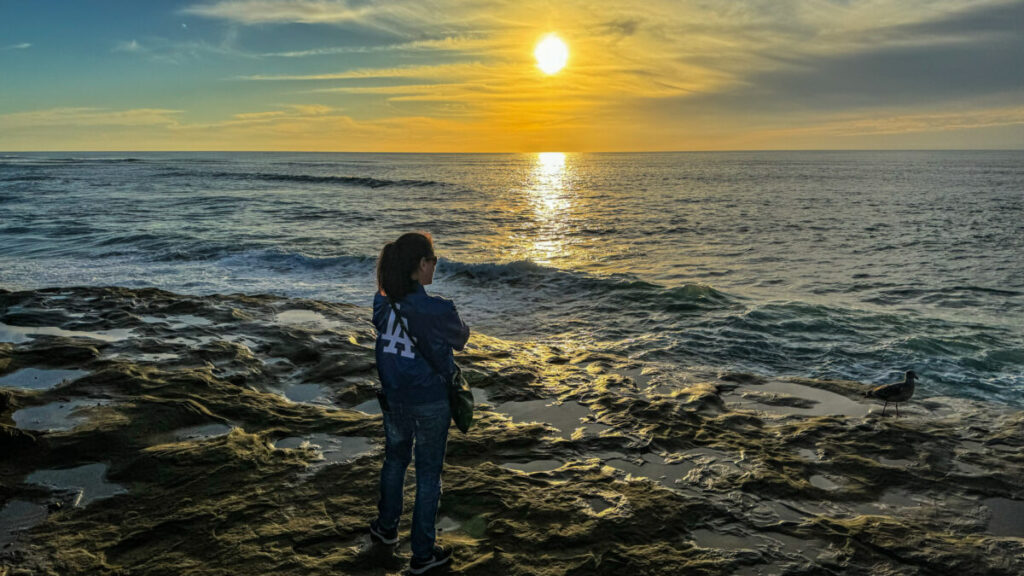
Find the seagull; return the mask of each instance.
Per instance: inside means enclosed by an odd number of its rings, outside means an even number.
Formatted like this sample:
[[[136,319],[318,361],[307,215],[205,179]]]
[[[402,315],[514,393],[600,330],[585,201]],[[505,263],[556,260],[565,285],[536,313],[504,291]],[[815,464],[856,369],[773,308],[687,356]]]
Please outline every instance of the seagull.
[[[915,371],[907,371],[904,380],[899,382],[877,386],[864,393],[866,397],[880,399],[884,401],[883,416],[889,402],[896,403],[897,418],[899,416],[898,403],[907,401],[911,398],[914,392],[916,375]]]

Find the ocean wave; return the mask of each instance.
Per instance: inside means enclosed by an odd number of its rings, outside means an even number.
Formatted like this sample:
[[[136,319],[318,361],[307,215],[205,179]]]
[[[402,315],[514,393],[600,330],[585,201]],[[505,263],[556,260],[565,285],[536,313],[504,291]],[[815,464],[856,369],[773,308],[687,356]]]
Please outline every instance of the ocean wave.
[[[437,270],[437,277],[445,287],[464,294],[478,293],[483,288],[506,294],[508,303],[525,300],[539,301],[546,307],[564,304],[587,305],[591,311],[620,312],[628,305],[647,312],[666,313],[695,313],[738,305],[739,299],[705,285],[688,285],[668,287],[635,279],[627,275],[601,276],[549,267],[527,260],[498,263],[469,263],[441,258]],[[267,269],[288,274],[334,271],[339,273],[372,276],[377,256],[359,255],[319,256],[276,249],[252,249],[223,255],[215,261],[218,266],[233,268]]]
[[[916,302],[930,306],[948,309],[969,309],[985,304],[991,305],[997,301],[1006,310],[1024,310],[1024,292],[1011,289],[964,285],[938,289],[924,288],[888,288],[877,292],[873,296],[864,298],[865,302],[889,306],[898,302]]]
[[[445,187],[448,183],[432,180],[405,179],[397,180],[372,178],[372,177],[277,173],[258,172],[254,173],[226,172],[193,172],[176,170],[162,173],[161,176],[177,178],[184,177],[192,177],[208,179],[230,179],[242,181],[291,182],[313,184],[337,184],[373,188],[379,188],[396,186],[401,187]]]
[[[56,176],[23,174],[25,175],[18,175],[0,178],[0,182],[22,182],[45,181],[57,179]]]
[[[544,266],[528,260],[503,263],[465,263],[444,260],[438,270],[447,280],[475,285],[493,285],[516,290],[526,290],[546,293],[553,302],[577,302],[584,300],[598,309],[614,308],[620,312],[627,304],[648,311],[689,312],[730,306],[736,304],[736,299],[709,286],[691,284],[675,287],[667,287],[637,279],[629,275],[596,276],[582,272],[565,270]]]
[[[63,158],[29,158],[27,159],[43,163],[75,164],[84,163],[107,164],[134,163],[141,163],[151,161],[147,159],[135,157],[67,157]]]
[[[324,257],[312,256],[304,253],[288,252],[272,249],[259,249],[241,252],[224,256],[217,260],[218,266],[233,268],[239,267],[262,268],[268,268],[280,271],[300,272],[305,271],[320,271],[339,268],[359,268],[368,272],[372,270],[375,264],[375,258],[367,256],[340,256]]]

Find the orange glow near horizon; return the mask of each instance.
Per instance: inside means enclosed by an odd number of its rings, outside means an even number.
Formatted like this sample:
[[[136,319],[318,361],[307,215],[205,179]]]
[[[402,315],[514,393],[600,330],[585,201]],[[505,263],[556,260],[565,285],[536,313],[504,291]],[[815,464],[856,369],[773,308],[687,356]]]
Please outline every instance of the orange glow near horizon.
[[[963,61],[987,61],[991,31],[975,23],[995,21],[1007,0],[946,0],[949,10],[937,15],[925,0],[797,3],[788,11],[759,2],[724,3],[669,0],[643,2],[432,2],[428,8],[339,0],[191,0],[185,3],[137,2],[130,16],[111,2],[81,12],[88,22],[72,35],[52,26],[46,3],[6,3],[2,22],[18,34],[0,42],[4,86],[0,106],[0,151],[254,151],[499,153],[813,149],[1019,149],[1024,147],[1024,107],[1000,62],[972,69],[983,81],[955,82]],[[566,165],[570,173],[578,158],[569,155]]]

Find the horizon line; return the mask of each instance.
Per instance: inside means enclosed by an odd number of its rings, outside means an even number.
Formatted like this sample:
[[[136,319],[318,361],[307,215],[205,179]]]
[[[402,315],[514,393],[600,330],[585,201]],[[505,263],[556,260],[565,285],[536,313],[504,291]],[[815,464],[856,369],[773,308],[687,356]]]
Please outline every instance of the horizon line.
[[[559,153],[568,154],[652,154],[697,153],[754,152],[983,152],[1013,152],[1024,151],[1024,147],[1018,148],[804,148],[784,149],[780,148],[722,149],[632,150],[579,151],[561,150],[513,151],[492,151],[478,152],[456,151],[387,151],[383,150],[371,151],[337,150],[210,150],[116,149],[57,149],[35,150],[0,150],[0,154],[84,153],[255,153],[278,154],[288,153],[303,154],[397,154],[418,155],[442,154],[491,155]]]

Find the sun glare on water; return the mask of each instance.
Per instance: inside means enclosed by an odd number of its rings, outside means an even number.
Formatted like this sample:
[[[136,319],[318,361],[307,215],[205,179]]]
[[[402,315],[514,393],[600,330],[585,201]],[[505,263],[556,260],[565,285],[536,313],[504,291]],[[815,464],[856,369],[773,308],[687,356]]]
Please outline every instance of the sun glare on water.
[[[563,40],[555,34],[548,34],[537,44],[534,53],[538,66],[544,73],[549,75],[554,74],[564,68],[568,60],[569,54],[568,47]]]

